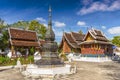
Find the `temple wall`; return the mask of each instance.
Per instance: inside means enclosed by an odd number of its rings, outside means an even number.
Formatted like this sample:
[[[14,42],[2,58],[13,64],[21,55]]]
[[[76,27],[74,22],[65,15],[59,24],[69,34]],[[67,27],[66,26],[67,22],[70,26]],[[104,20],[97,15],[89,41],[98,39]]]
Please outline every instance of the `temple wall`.
[[[108,55],[112,55],[113,51],[112,46],[107,46],[105,49],[104,53]]]
[[[113,52],[112,46],[108,45],[97,45],[93,44],[91,45],[87,46],[89,45],[83,46],[81,48],[81,53],[84,54],[105,54],[109,55],[110,53],[110,56]]]
[[[71,51],[71,49],[65,40],[63,43],[63,51],[61,52],[66,53],[70,53]]]
[[[81,53],[84,54],[104,54],[104,49],[100,49],[90,48],[81,48]]]
[[[64,41],[63,46],[63,51],[61,52],[66,53],[74,53],[72,52],[76,53],[80,53],[81,52],[80,49],[71,48],[67,43],[68,42]]]

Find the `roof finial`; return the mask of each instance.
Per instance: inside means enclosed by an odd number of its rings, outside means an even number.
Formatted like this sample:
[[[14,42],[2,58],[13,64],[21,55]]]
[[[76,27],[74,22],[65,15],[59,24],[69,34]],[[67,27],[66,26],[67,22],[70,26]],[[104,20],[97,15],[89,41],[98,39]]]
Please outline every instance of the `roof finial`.
[[[50,5],[49,7],[49,11],[48,9],[49,13],[49,19],[48,24],[48,28],[52,28],[52,12],[51,14],[52,10]]]

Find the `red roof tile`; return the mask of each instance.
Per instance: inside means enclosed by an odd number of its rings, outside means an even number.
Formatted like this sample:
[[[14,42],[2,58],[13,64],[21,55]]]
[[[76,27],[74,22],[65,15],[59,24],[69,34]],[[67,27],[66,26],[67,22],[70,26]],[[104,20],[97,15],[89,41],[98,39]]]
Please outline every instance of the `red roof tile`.
[[[76,40],[74,41],[83,41],[83,39],[85,35],[83,34],[78,33],[74,32],[71,32],[71,36]]]
[[[73,48],[79,48],[78,43],[82,42],[84,35],[78,33],[72,32],[70,33],[64,33],[62,40],[60,44],[60,47],[62,47],[63,41],[66,40],[69,45]]]
[[[37,40],[37,37],[36,32],[30,31],[21,30],[17,29],[11,29],[10,27],[10,31],[9,29],[10,33],[11,39],[15,39],[26,40]]]
[[[75,42],[70,33],[64,33],[65,36],[70,43],[75,43]]]
[[[38,47],[39,46],[38,42],[28,41],[21,41],[17,40],[13,40],[11,41],[13,46],[21,46],[30,47],[28,46]]]
[[[23,47],[21,46],[29,47],[27,46],[33,47],[31,46],[35,47],[38,47],[39,45],[38,39],[36,33],[37,32],[29,31],[22,30],[16,29],[10,29],[12,28],[9,29],[10,41],[11,45],[16,46],[20,46]]]

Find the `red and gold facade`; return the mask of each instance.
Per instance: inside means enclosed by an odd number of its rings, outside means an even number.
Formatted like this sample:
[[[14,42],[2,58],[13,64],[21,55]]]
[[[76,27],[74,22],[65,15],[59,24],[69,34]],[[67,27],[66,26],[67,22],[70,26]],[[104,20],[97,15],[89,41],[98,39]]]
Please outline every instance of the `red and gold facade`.
[[[112,48],[113,44],[110,42],[109,41],[101,31],[95,29],[92,29],[88,30],[88,31],[86,35],[81,34],[83,35],[74,32],[70,33],[64,33],[63,37],[62,38],[61,44],[60,45],[60,49],[61,49],[63,53],[70,53],[72,52],[84,54],[90,54],[95,55],[93,54],[97,55],[95,54],[99,55],[100,53],[100,55],[104,54],[111,55],[113,53],[113,49]]]
[[[80,43],[81,54],[104,54],[111,55],[113,52],[112,46],[113,46],[111,42],[108,41],[106,37],[105,37],[101,31],[92,29],[91,31],[90,29],[84,38],[84,41]]]

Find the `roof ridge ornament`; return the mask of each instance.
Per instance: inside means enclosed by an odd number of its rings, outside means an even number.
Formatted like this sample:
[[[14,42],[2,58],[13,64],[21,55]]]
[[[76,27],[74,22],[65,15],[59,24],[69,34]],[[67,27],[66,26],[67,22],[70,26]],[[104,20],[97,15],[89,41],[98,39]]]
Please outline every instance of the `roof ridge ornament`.
[[[97,30],[92,27],[92,30],[95,34],[96,35],[98,34],[94,31]]]

